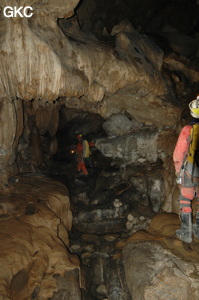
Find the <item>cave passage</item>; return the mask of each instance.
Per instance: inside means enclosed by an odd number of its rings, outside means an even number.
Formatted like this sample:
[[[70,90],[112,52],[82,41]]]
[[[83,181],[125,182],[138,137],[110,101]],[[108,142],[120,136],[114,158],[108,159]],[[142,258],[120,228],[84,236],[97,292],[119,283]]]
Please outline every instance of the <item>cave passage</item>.
[[[143,300],[154,299],[169,300],[178,298],[184,300],[199,300],[199,243],[195,237],[190,245],[176,239],[175,232],[180,227],[178,192],[172,155],[181,127],[190,121],[188,103],[198,96],[199,62],[199,0],[152,0],[99,0],[42,0],[27,1],[17,0],[19,6],[31,1],[34,15],[30,18],[7,18],[0,13],[0,165],[1,173],[0,192],[0,299],[19,300]],[[92,165],[86,165],[88,174],[78,171],[77,138],[80,133],[87,142],[94,143],[90,148]],[[1,0],[2,8],[7,5],[8,0]]]
[[[77,161],[74,153],[72,153],[76,146],[78,141],[77,136],[81,133],[84,139],[95,142],[99,139],[107,138],[107,134],[103,127],[104,120],[101,116],[77,110],[73,110],[62,108],[59,114],[59,126],[56,136],[58,140],[58,148],[56,154],[52,156],[48,163],[49,173],[51,177],[65,184],[69,190],[71,207],[73,215],[73,226],[69,233],[70,239],[70,251],[78,256],[81,261],[81,269],[84,274],[87,292],[82,288],[82,292],[84,299],[103,299],[106,295],[105,283],[100,276],[97,270],[100,266],[104,269],[110,268],[114,268],[111,261],[116,252],[115,247],[116,242],[128,238],[134,232],[141,229],[146,229],[149,225],[151,219],[155,214],[150,206],[149,200],[149,196],[143,188],[142,181],[143,174],[138,166],[133,168],[133,177],[136,183],[129,182],[123,178],[123,168],[121,168],[119,160],[104,156],[95,146],[91,148],[91,155],[92,167],[87,167],[88,175],[85,176],[82,172],[77,172]],[[112,272],[111,277],[119,288],[121,284]],[[109,285],[109,278],[107,277],[105,282]]]
[[[96,209],[110,207],[117,197],[118,202],[120,201],[120,197],[126,198],[127,206],[138,207],[138,198],[131,204],[131,199],[127,199],[133,190],[135,194],[136,189],[122,178],[119,163],[119,161],[113,159],[105,156],[94,146],[90,147],[91,153],[91,157],[92,167],[87,165],[88,175],[84,175],[82,171],[78,172],[77,167],[78,164],[76,155],[74,152],[78,142],[77,135],[82,134],[84,139],[95,144],[95,141],[108,136],[102,126],[104,122],[103,118],[98,115],[80,111],[60,109],[59,127],[56,136],[58,140],[58,149],[56,154],[52,156],[48,163],[51,176],[64,183],[69,190],[71,197],[71,205],[76,213],[82,211],[83,207],[86,210],[92,210],[92,205]],[[126,227],[124,225],[125,215],[124,216],[120,215],[121,223],[121,229]],[[109,232],[109,229],[105,227],[103,230],[97,230],[98,234],[105,232]],[[111,224],[110,233],[113,230]],[[81,224],[77,226],[81,229]],[[96,230],[91,228],[92,224],[89,230]],[[68,121],[66,117],[70,118]]]

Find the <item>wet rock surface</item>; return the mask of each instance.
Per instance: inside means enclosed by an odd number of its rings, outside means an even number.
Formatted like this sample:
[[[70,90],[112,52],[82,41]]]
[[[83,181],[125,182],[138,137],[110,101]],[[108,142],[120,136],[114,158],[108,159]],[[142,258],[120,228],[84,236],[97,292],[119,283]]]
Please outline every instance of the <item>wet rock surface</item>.
[[[191,272],[184,274],[185,263],[188,252],[192,260],[187,263],[187,268],[193,271],[197,269],[197,256],[196,251],[198,244],[195,239],[192,254],[190,248],[175,238],[175,230],[181,225],[178,216],[174,214],[165,214],[155,213],[141,193],[145,190],[141,178],[135,176],[131,186],[120,178],[120,173],[116,165],[111,166],[110,159],[100,157],[101,168],[89,168],[89,175],[85,176],[76,172],[72,178],[66,180],[71,196],[71,205],[74,217],[72,229],[70,233],[70,252],[78,255],[81,262],[81,268],[85,283],[85,289],[81,292],[84,300],[104,299],[115,300],[145,299],[158,297],[164,291],[169,300],[176,293],[188,300],[190,295],[197,300],[198,287],[197,278],[194,282],[194,289],[190,281]],[[176,289],[173,283],[180,281],[184,289]],[[156,181],[149,185],[157,187],[151,190],[154,194],[158,185],[158,176]],[[176,260],[182,267],[175,267]],[[96,157],[94,162],[99,166]],[[152,267],[155,273],[150,273]],[[169,281],[172,285],[171,289]]]
[[[175,234],[176,229],[181,225],[178,216],[174,214],[158,214],[155,216],[150,210],[146,209],[144,214],[144,208],[138,206],[129,212],[126,212],[123,228],[118,228],[118,221],[111,214],[112,222],[112,226],[105,235],[102,229],[103,225],[90,219],[91,225],[91,229],[84,233],[84,226],[77,227],[75,222],[70,235],[71,240],[70,251],[77,254],[80,258],[85,278],[91,299],[127,300],[134,299],[176,299],[181,298],[185,300],[198,298],[199,288],[199,284],[197,276],[199,268],[197,251],[199,244],[195,238],[191,246],[176,239]],[[106,209],[106,202],[97,209],[103,214],[103,209]],[[78,212],[74,211],[74,220],[79,217]],[[87,216],[89,221],[89,211],[87,211]],[[121,207],[119,203],[116,201],[117,205]],[[87,299],[88,295],[82,299]]]
[[[81,232],[77,233],[77,229],[73,229],[70,234],[71,242],[70,251],[78,255],[80,258],[82,265],[82,270],[84,274],[86,283],[91,299],[130,299],[129,287],[126,284],[123,262],[119,259],[115,261],[114,256],[116,251],[115,246],[116,242],[131,235],[133,231],[134,231],[146,228],[151,220],[147,217],[141,216],[138,218],[134,218],[134,222],[131,218],[131,223],[132,225],[130,229],[126,226],[121,230],[115,220],[112,220],[112,228],[109,228],[109,234],[90,234],[92,233],[82,234]],[[101,226],[97,229],[100,230]],[[114,232],[118,229],[117,233]],[[87,297],[82,299],[87,299]]]
[[[195,237],[192,243],[188,244],[176,239],[175,232],[178,227],[180,222],[177,215],[173,214],[162,214],[157,214],[152,220],[147,230],[137,232],[127,239],[117,243],[116,248],[122,250],[119,256],[124,260],[124,266],[127,283],[131,294],[132,299],[167,299],[197,299],[199,290],[198,272],[199,262],[198,252],[199,242]]]
[[[0,263],[1,267],[0,278],[0,299],[41,299],[54,299],[54,295],[60,287],[61,281],[67,281],[68,276],[71,278],[70,290],[63,292],[58,291],[64,295],[71,295],[71,299],[80,299],[80,290],[79,277],[75,275],[75,270],[79,272],[79,267],[80,263],[78,257],[69,253],[69,241],[68,232],[71,228],[72,224],[72,216],[68,191],[66,187],[58,182],[53,181],[45,176],[29,173],[12,178],[6,191],[0,195],[0,248],[1,254]],[[69,270],[72,276],[67,275]]]
[[[191,277],[194,272],[198,273],[199,264],[189,263],[182,260],[162,247],[161,245],[148,242],[144,242],[140,243],[129,243],[124,249],[122,254],[124,263],[125,275],[126,281],[131,294],[131,299],[184,299],[182,300],[191,299],[198,299],[199,287],[199,283],[197,278]]]
[[[175,232],[180,225],[179,217],[175,214],[155,213],[147,206],[143,206],[139,201],[135,204],[129,197],[121,183],[114,172],[110,174],[109,169],[106,188],[110,187],[124,197],[117,199],[112,192],[112,199],[107,193],[103,198],[98,194],[98,201],[93,201],[89,193],[81,191],[86,186],[95,193],[93,174],[86,176],[76,173],[71,187],[68,182],[71,206],[73,213],[73,225],[70,210],[67,190],[62,183],[55,182],[45,176],[26,174],[12,179],[7,192],[1,200],[1,233],[4,237],[1,245],[2,268],[0,289],[2,296],[7,295],[8,299],[29,299],[27,295],[31,295],[32,299],[59,299],[108,300],[157,299],[162,294],[170,300],[176,295],[184,300],[193,299],[198,299],[199,287],[198,279],[199,265],[198,251],[199,243],[195,238],[190,245],[176,239]],[[9,293],[4,290],[4,276],[9,273],[10,280]],[[97,187],[101,187],[99,175]],[[11,246],[11,235],[15,245]],[[28,290],[26,283],[27,279],[30,283]],[[13,256],[11,255],[9,249],[13,249]],[[37,273],[36,280],[33,273]],[[41,273],[45,272],[44,278]],[[62,177],[62,181],[67,179]],[[126,210],[121,210],[123,206]],[[103,175],[107,172],[103,171]],[[10,267],[14,265],[14,269]]]
[[[115,253],[114,245],[120,240],[128,237],[135,231],[148,228],[151,218],[155,214],[147,205],[142,203],[142,193],[130,184],[121,179],[119,167],[109,159],[105,157],[95,149],[92,155],[93,168],[88,168],[88,177],[76,171],[76,163],[73,164],[74,172],[71,177],[69,162],[60,168],[51,166],[51,171],[58,174],[53,177],[66,184],[69,190],[71,199],[71,208],[73,212],[73,225],[69,235],[70,237],[70,252],[79,256],[81,263],[81,271],[84,276],[85,286],[85,290],[82,290],[83,299],[128,299],[129,292],[127,285],[124,291],[124,284],[118,277],[122,270],[118,270],[120,264],[119,260],[113,268],[114,262],[113,257]],[[109,278],[110,272],[114,278]],[[120,298],[122,294],[126,298]]]

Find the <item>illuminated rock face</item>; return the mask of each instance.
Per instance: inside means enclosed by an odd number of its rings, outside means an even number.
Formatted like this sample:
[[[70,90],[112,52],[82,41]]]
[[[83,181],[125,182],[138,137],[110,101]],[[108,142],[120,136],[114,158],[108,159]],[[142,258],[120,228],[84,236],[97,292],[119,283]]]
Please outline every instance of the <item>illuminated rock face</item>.
[[[88,43],[89,35],[84,34],[79,30],[79,36],[72,32],[72,40],[67,36],[64,35],[57,22],[57,18],[67,18],[73,15],[73,11],[79,1],[49,1],[45,2],[36,0],[30,2],[33,9],[33,16],[30,18],[6,18],[3,14],[0,20],[2,29],[0,53],[1,62],[0,67],[1,72],[0,77],[1,86],[0,91],[1,98],[20,98],[24,100],[39,99],[50,100],[54,100],[61,96],[74,97],[86,96],[89,101],[101,101],[106,93],[113,93],[129,84],[162,95],[167,94],[167,89],[164,81],[160,73],[160,69],[163,61],[163,53],[161,49],[134,30],[133,26],[131,31],[126,32],[126,28],[122,28],[122,32],[118,29],[112,34],[116,35],[116,47],[114,51],[111,47],[105,47],[101,45],[95,39],[92,45]],[[7,1],[3,1],[2,8],[9,4]],[[23,5],[23,1],[19,1],[19,5]],[[14,2],[10,0],[10,3],[13,7]],[[83,38],[84,42],[77,42]]]
[[[197,269],[199,264],[188,263],[180,259],[176,256],[162,247],[161,245],[148,242],[144,242],[142,243],[130,244],[126,246],[123,252],[125,264],[124,265],[127,281],[127,283],[133,299],[139,300],[140,299],[158,299],[159,297],[162,299],[175,299],[176,296],[181,299],[186,300],[191,298],[195,300],[198,299],[198,286],[197,279],[191,278],[190,275],[196,267]]]
[[[111,34],[115,41],[115,45],[104,45],[89,33],[83,31],[76,25],[65,29],[58,26],[57,18],[70,18],[73,14],[78,1],[35,1],[26,1],[26,5],[32,5],[34,15],[30,18],[7,18],[2,14],[0,18],[1,32],[0,39],[0,118],[2,125],[0,129],[0,165],[2,170],[1,185],[6,184],[8,177],[22,171],[34,171],[35,167],[43,163],[45,159],[56,152],[57,148],[56,133],[58,125],[58,115],[60,106],[74,107],[99,114],[106,119],[114,113],[127,112],[134,120],[153,124],[158,127],[174,125],[180,109],[174,109],[172,104],[164,102],[164,98],[169,92],[165,81],[161,73],[163,61],[163,52],[158,46],[145,36],[136,31],[130,23],[124,22],[114,27]],[[2,8],[8,5],[12,6],[16,5],[15,1],[2,1]],[[23,166],[16,159],[20,156],[25,160],[27,165]],[[32,108],[28,107],[23,102],[33,101]],[[48,141],[43,137],[47,131],[49,135]],[[23,6],[23,1],[18,1],[17,6]],[[59,99],[58,104],[49,105]],[[28,148],[28,155],[23,149]]]
[[[198,279],[191,275],[199,268],[198,251],[198,240],[194,238],[194,242],[189,245],[179,240],[175,236],[175,231],[180,225],[180,221],[177,215],[173,214],[166,214],[162,213],[155,216],[152,220],[147,230],[137,232],[130,237],[125,241],[120,241],[116,246],[117,249],[122,249],[122,254],[120,260],[120,270],[122,270],[121,266],[123,265],[125,274],[125,278],[131,295],[128,299],[156,299],[160,297],[162,299],[172,299],[177,297],[184,300],[191,299],[198,300],[199,292],[199,288]],[[109,286],[111,295],[113,292]],[[112,279],[114,281],[114,275]]]
[[[73,75],[71,68],[66,66],[66,62],[62,63],[62,54],[66,51],[65,59],[73,55],[71,45],[64,37],[56,22],[56,18],[61,17],[67,17],[71,16],[78,1],[64,1],[47,1],[45,5],[40,1],[29,1],[26,5],[31,4],[34,12],[31,20],[27,18],[7,18],[2,15],[0,20],[3,33],[1,36],[1,47],[0,52],[2,62],[0,67],[1,73],[1,98],[20,98],[24,100],[39,99],[51,100],[56,99],[59,95],[80,96],[83,91],[82,81],[79,76]],[[55,54],[57,48],[55,40],[59,43],[65,42],[59,49],[66,48],[62,53]],[[9,5],[9,1],[3,1],[2,7]],[[18,1],[18,6],[23,5],[23,1]],[[10,1],[10,5],[14,6],[15,1]],[[46,17],[49,19],[45,26]],[[48,28],[42,28],[43,26]],[[6,73],[8,76],[6,79]]]
[[[69,253],[68,248],[69,244],[68,233],[72,225],[72,216],[68,192],[64,185],[53,181],[43,176],[29,175],[16,177],[12,179],[14,183],[11,184],[9,193],[5,194],[1,194],[0,229],[1,244],[0,245],[1,253],[0,292],[0,299],[30,299],[33,294],[39,299],[47,299],[54,296],[52,294],[58,290],[56,279],[60,277],[64,278],[65,274],[69,271],[78,270],[79,266],[79,262],[76,256]],[[77,297],[69,299],[80,299],[79,282],[79,273],[76,277],[71,272],[71,286],[75,287],[74,295]]]

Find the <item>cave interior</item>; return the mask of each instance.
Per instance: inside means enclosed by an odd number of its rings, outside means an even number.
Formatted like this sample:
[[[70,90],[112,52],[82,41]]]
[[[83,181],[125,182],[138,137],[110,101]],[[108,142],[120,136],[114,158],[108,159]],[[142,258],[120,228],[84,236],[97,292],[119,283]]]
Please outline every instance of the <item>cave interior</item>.
[[[1,170],[0,191],[0,246],[1,252],[0,299],[25,300],[33,299],[44,300],[117,300],[172,299],[195,300],[199,298],[199,260],[198,256],[199,242],[195,237],[191,245],[176,239],[175,232],[180,225],[178,196],[179,191],[175,178],[172,154],[181,128],[191,120],[188,105],[199,93],[199,0],[152,0],[117,0],[43,1],[37,0],[26,2],[33,5],[34,15],[29,19],[7,19],[0,14],[0,93],[0,144],[0,166]],[[90,151],[91,164],[86,165],[88,174],[78,170],[78,157],[75,151],[80,133],[91,144]],[[192,208],[195,214],[195,201]]]

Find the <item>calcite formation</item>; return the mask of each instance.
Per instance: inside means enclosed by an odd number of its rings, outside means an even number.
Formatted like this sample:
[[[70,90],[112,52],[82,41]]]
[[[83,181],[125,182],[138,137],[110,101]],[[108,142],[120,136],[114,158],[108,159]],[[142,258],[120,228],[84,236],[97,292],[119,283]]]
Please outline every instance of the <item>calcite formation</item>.
[[[70,231],[72,224],[72,214],[70,208],[70,202],[68,192],[65,186],[57,182],[51,180],[44,176],[27,174],[27,175],[13,177],[8,190],[0,196],[0,250],[1,254],[0,263],[1,267],[0,276],[0,299],[9,299],[22,300],[29,299],[34,296],[38,299],[46,300],[54,295],[52,294],[58,290],[56,279],[57,275],[64,276],[67,272],[75,269],[79,270],[79,260],[75,255],[71,255],[68,250],[69,244],[68,231]]]
[[[26,100],[37,99],[54,100],[61,96],[74,97],[86,96],[89,101],[98,101],[102,100],[105,94],[112,94],[129,84],[139,88],[143,87],[159,95],[165,95],[168,91],[160,72],[163,54],[162,50],[134,30],[130,33],[128,29],[122,28],[122,32],[117,30],[113,34],[117,36],[115,51],[110,47],[106,47],[95,41],[90,45],[87,41],[88,36],[84,33],[83,38],[84,42],[81,41],[82,34],[80,30],[78,32],[80,39],[72,30],[72,39],[63,33],[57,22],[57,18],[68,18],[72,15],[78,1],[59,1],[59,6],[56,1],[45,1],[26,1],[26,5],[31,4],[33,9],[33,15],[30,19],[24,18],[7,18],[2,14],[0,21],[2,30],[0,54],[1,61],[0,68],[0,90],[1,98],[20,98]],[[9,4],[13,6],[15,1],[2,1],[2,8]],[[17,1],[19,6],[23,4],[23,1]],[[154,57],[156,62],[154,65]]]

